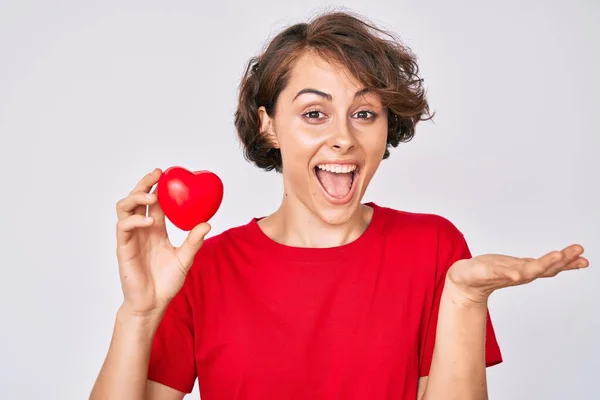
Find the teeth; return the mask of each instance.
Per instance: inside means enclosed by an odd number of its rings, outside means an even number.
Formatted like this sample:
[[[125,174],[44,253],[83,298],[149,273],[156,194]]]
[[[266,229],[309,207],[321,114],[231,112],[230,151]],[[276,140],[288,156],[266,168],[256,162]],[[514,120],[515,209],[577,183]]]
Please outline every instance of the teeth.
[[[357,166],[352,164],[320,164],[316,166],[318,167],[316,168],[330,172],[337,173],[347,173],[352,172],[356,170]]]

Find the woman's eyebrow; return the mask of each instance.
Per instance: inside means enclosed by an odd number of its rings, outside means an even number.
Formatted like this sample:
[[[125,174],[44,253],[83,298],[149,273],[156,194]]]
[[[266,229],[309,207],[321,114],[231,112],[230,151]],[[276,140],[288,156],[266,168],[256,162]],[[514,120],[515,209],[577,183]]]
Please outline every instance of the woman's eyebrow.
[[[313,88],[304,88],[298,92],[292,101],[295,101],[299,96],[303,94],[310,93],[318,95],[323,98],[329,101],[333,100],[332,99],[332,95]],[[369,88],[363,88],[355,93],[354,98],[361,96],[366,93],[369,92]]]

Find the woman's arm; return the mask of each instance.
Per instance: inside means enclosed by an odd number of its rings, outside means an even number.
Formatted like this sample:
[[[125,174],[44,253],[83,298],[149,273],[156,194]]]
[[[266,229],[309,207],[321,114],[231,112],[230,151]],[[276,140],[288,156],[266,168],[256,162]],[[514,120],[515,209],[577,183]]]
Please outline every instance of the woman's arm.
[[[420,399],[425,400],[451,399],[472,400],[484,400],[488,398],[486,377],[485,346],[487,311],[487,303],[472,302],[459,295],[451,282],[446,281],[440,302],[440,306],[436,336],[436,340],[429,377],[424,381],[420,381]]]
[[[454,399],[469,400],[484,400],[488,399],[485,365],[485,348],[487,308],[489,296],[496,290],[506,287],[527,284],[538,278],[555,277],[559,272],[589,267],[589,261],[580,255],[585,251],[581,245],[571,245],[560,251],[553,251],[539,258],[524,258],[493,254],[487,254],[455,262],[448,271],[441,298],[432,363],[422,400],[450,400]]]
[[[149,361],[153,337],[164,313],[160,312],[149,315],[134,315],[120,308],[117,314],[112,338],[108,353],[91,393],[90,400],[109,399],[148,400],[160,399],[171,400],[182,400],[185,394],[176,390],[155,382],[148,381],[147,377]]]
[[[116,208],[118,219],[116,226],[119,273],[123,295],[123,302],[117,314],[110,346],[106,358],[90,395],[90,399],[119,399],[138,400],[155,397],[155,393],[160,386],[148,383],[149,363],[154,337],[169,305],[180,294],[187,275],[210,227],[209,223],[201,223],[190,231],[181,246],[176,247],[170,242],[166,226],[166,218],[158,200],[156,188],[163,171],[157,168],[142,178],[128,195],[117,202]],[[180,399],[184,396],[179,392],[172,392],[159,397],[166,399]]]

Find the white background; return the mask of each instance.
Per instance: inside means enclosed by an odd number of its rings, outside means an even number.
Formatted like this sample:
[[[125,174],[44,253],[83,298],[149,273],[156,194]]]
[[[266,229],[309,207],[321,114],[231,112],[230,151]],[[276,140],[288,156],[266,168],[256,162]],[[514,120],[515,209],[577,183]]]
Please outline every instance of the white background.
[[[393,151],[374,180],[364,200],[411,211],[438,213],[450,219],[464,232],[474,254],[493,252],[535,257],[575,242],[585,245],[592,267],[495,293],[489,305],[506,362],[488,370],[491,399],[599,399],[600,347],[599,243],[600,235],[600,120],[598,116],[600,84],[600,4],[595,1],[350,1],[325,5],[316,1],[138,1],[0,1],[0,164],[1,170],[0,399],[86,399],[107,351],[115,315],[121,296],[115,253],[115,204],[151,168],[175,165],[215,171],[225,181],[225,200],[213,223],[212,235],[273,211],[281,199],[280,175],[259,170],[243,160],[232,123],[238,84],[247,60],[282,28],[340,4],[397,33],[417,54],[436,120],[419,125],[415,140]],[[173,242],[180,243],[184,236],[170,224]]]

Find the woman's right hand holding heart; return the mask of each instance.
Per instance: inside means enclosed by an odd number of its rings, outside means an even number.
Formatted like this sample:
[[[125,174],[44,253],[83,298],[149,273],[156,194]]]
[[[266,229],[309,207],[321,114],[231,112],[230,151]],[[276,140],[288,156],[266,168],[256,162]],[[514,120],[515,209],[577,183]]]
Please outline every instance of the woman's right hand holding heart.
[[[191,230],[180,247],[173,246],[169,239],[165,222],[165,216],[157,200],[156,193],[150,191],[157,182],[163,172],[159,169],[155,169],[140,180],[128,196],[117,202],[117,254],[121,284],[124,296],[122,309],[136,315],[144,315],[162,311],[179,291],[198,251],[211,227],[208,223],[201,223]]]

